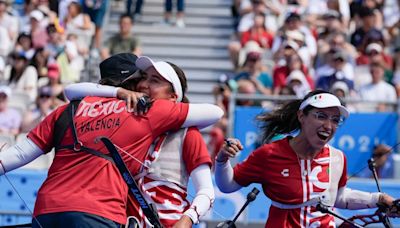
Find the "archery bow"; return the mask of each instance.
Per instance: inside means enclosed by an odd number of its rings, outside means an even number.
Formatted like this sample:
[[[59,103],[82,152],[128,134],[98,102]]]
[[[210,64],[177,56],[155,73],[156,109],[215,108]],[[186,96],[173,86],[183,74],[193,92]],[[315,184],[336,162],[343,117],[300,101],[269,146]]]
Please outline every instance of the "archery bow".
[[[387,228],[393,228],[389,218],[388,213],[389,213],[396,209],[396,212],[400,211],[400,200],[393,201],[393,206],[389,207],[381,203],[377,203],[378,209],[373,214],[357,215],[351,217],[346,219],[331,211],[325,206],[321,204],[316,205],[318,210],[324,213],[328,213],[344,221],[338,228],[359,227],[364,227],[370,224],[377,223],[381,223]],[[354,174],[348,178],[348,180],[353,177],[367,167],[371,170],[378,190],[378,192],[382,193],[377,173],[376,168],[376,161],[372,156],[368,161],[368,166],[364,167]],[[400,144],[400,143],[395,144],[390,150],[381,155],[378,159],[380,159],[382,156],[392,152],[395,147]],[[354,221],[358,220],[363,223],[360,225]]]

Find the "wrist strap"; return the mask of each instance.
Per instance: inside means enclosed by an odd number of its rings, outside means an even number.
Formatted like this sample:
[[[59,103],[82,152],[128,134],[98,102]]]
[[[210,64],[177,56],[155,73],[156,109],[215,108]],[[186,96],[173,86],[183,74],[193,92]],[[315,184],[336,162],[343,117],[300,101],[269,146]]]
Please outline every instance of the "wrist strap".
[[[199,215],[196,209],[196,206],[192,207],[189,208],[189,209],[184,212],[184,215],[188,216],[192,221],[193,224],[198,224],[199,222]]]

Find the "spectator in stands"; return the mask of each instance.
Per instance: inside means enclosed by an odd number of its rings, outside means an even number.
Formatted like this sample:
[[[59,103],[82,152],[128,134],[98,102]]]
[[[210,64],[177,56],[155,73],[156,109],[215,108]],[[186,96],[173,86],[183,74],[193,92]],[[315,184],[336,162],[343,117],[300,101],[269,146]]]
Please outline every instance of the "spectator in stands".
[[[37,71],[33,66],[29,65],[28,59],[23,54],[19,53],[13,53],[12,57],[12,63],[6,66],[4,73],[4,79],[13,91],[24,93],[28,94],[32,103],[36,99],[37,93],[37,87],[38,75]]]
[[[120,15],[119,24],[119,29],[120,29],[119,33],[115,35],[108,39],[101,51],[101,58],[104,59],[108,58],[109,56],[124,52],[131,52],[137,55],[141,55],[141,50],[139,40],[132,33],[132,29],[133,23],[132,19],[128,14]]]
[[[371,156],[374,160],[375,162],[375,166],[378,177],[379,178],[393,178],[394,176],[394,162],[392,154],[392,149],[387,145],[383,144],[379,144],[375,146],[374,145],[373,151]],[[368,178],[373,178],[373,174],[371,170],[369,169],[363,169],[361,172],[356,175],[357,177]]]
[[[248,95],[257,94],[258,92],[257,88],[255,85],[253,81],[246,79],[241,79],[237,81],[237,93],[244,94],[250,94]],[[259,104],[259,102],[255,102],[254,100],[250,99],[241,99],[237,101],[237,105],[242,106],[255,106]]]
[[[79,47],[90,47],[93,35],[95,30],[94,25],[91,21],[89,15],[82,11],[82,6],[77,2],[71,1],[68,6],[68,12],[64,20],[65,26],[65,31],[67,35],[72,33],[78,36]]]
[[[310,24],[310,28],[313,29],[317,28],[320,24],[323,16],[330,12],[335,12],[340,15],[341,19],[341,23],[343,28],[348,28],[350,19],[350,12],[349,3],[344,0],[326,0],[328,1],[320,0],[312,0],[308,2],[308,7],[305,12],[306,16],[306,21]]]
[[[315,76],[315,80],[318,82],[322,78],[327,76],[331,76],[337,73],[340,73],[337,75],[338,79],[345,78],[346,80],[353,81],[354,79],[354,68],[349,62],[347,53],[340,49],[331,49],[327,52],[326,57],[326,63],[318,68],[316,69]],[[349,85],[351,89],[352,90],[353,90],[353,86]],[[323,79],[324,82],[327,79]]]
[[[0,134],[4,134],[14,136],[14,137],[19,134],[22,118],[21,113],[14,109],[10,107],[9,106],[9,100],[11,96],[11,88],[7,87],[9,86],[0,86]]]
[[[85,68],[85,60],[89,53],[89,48],[87,47],[79,47],[78,38],[75,34],[69,34],[66,41],[65,42],[65,47],[64,51],[67,56],[69,63],[70,68],[76,73],[74,74],[78,74],[80,75],[82,70]]]
[[[140,22],[142,19],[142,12],[143,0],[136,0],[134,12],[132,14],[132,5],[133,1],[131,0],[127,0],[126,5],[127,11],[126,9],[126,14],[130,16],[133,20],[135,22]]]
[[[3,60],[7,57],[9,53],[12,48],[12,42],[9,37],[8,32],[5,28],[0,25],[0,58],[4,59]]]
[[[385,0],[387,1],[383,1],[382,11],[383,15],[383,23],[384,27],[388,32],[389,34],[393,39],[394,40],[396,36],[399,37],[399,29],[398,29],[400,25],[400,4],[398,1],[394,0]],[[396,44],[395,42],[395,46],[399,45],[398,43]]]
[[[273,34],[277,31],[278,27],[277,17],[282,13],[282,6],[280,1],[272,0],[274,1],[252,0],[241,0],[240,7],[240,13],[242,16],[239,21],[238,30],[239,34],[249,30],[253,26],[254,22],[254,18],[256,14],[261,13],[265,14],[265,28]]]
[[[330,92],[339,98],[343,104],[349,111],[350,112],[356,112],[357,110],[356,105],[355,105],[352,103],[347,102],[347,99],[354,97],[356,95],[351,94],[348,86],[345,82],[341,81],[336,81],[332,86]]]
[[[31,60],[30,65],[34,67],[37,71],[38,75],[38,78],[46,77],[47,71],[47,65],[49,54],[44,48],[37,48]]]
[[[357,65],[368,65],[372,62],[378,62],[384,66],[385,68],[385,81],[390,82],[392,81],[393,74],[392,73],[393,60],[391,56],[385,53],[385,51],[383,47],[378,43],[370,43],[359,57],[358,57],[356,61]]]
[[[52,98],[52,93],[50,87],[46,86],[42,86],[44,87],[39,88],[38,96],[36,100],[35,105],[32,109],[28,110],[24,115],[21,127],[21,132],[26,133],[33,129],[36,126],[49,114],[57,107],[54,104]]]
[[[374,102],[374,103],[363,104],[362,108],[364,112],[365,111],[379,111],[377,112],[393,111],[394,109],[389,105],[385,104],[385,102],[396,102],[397,97],[395,87],[385,81],[384,82],[384,77],[385,67],[381,63],[377,62],[372,62],[370,65],[370,71],[372,78],[372,82],[362,87],[359,92],[360,97],[364,100]]]
[[[46,26],[42,22],[45,18],[43,13],[39,10],[35,10],[30,13],[30,17],[31,31],[30,31],[32,39],[33,46],[36,50],[36,48],[45,47],[48,41],[48,34],[46,30]]]
[[[272,84],[273,86],[272,77],[266,72],[266,68],[262,62],[262,53],[258,51],[252,51],[247,53],[245,61],[239,73],[233,78],[237,81],[244,79],[249,80],[253,83],[257,90],[257,93],[268,95],[272,94]]]
[[[345,73],[344,68],[347,62],[346,61],[347,56],[343,53],[343,52],[339,51],[335,53],[334,53],[332,57],[332,61],[331,65],[333,69],[333,70],[332,74],[319,77],[316,83],[316,88],[321,89],[328,91],[330,91],[332,87],[333,84],[338,81],[342,81],[346,83],[350,90],[354,90],[354,81],[349,79],[349,76],[345,75]]]
[[[287,87],[294,91],[296,96],[301,99],[308,93],[312,90],[311,89],[307,80],[304,74],[301,70],[295,70],[291,72],[286,79],[286,83]]]
[[[175,25],[180,28],[184,28],[185,27],[184,16],[184,9],[185,7],[184,0],[177,0],[177,6],[176,4],[177,9],[176,14],[176,20]],[[171,0],[165,0],[165,4],[164,5],[165,9],[164,14],[164,19],[163,23],[167,24],[171,24],[173,5],[173,1]]]
[[[30,13],[37,7],[35,3],[35,1],[29,0],[25,0],[22,8],[19,12],[18,14],[19,24],[19,32],[22,33],[28,33],[31,31],[30,22]]]
[[[109,0],[84,0],[83,3],[83,12],[84,12],[89,15],[91,20],[94,24],[95,25],[94,42],[94,48],[98,49],[101,47],[102,31],[103,23],[105,14],[109,4]]]
[[[343,25],[341,14],[334,10],[328,10],[322,17],[323,20],[320,21],[321,25],[319,25],[320,27],[318,30],[318,39],[325,39],[330,35],[334,33],[346,33],[347,31],[347,27]]]
[[[245,47],[248,41],[254,41],[258,43],[260,47],[265,48],[267,51],[272,45],[272,41],[273,35],[276,30],[277,21],[274,15],[279,11],[276,6],[278,3],[274,5],[269,2],[264,1],[260,0],[243,0],[240,4],[239,14],[242,15],[240,22],[238,26],[238,31],[237,35],[233,41],[229,44],[228,48],[230,55],[231,60],[235,68],[238,69],[241,64],[239,59],[238,61],[238,54],[240,49]]]
[[[360,11],[357,13],[360,14],[366,8],[372,11],[374,15],[376,23],[376,28],[380,30],[384,29],[383,28],[383,20],[382,7],[385,1],[375,0],[365,0],[360,2]],[[359,22],[358,18],[356,17],[359,15],[356,15],[355,21],[357,22],[355,23]]]
[[[392,67],[393,74],[393,78],[392,82],[395,86],[398,98],[399,96],[400,98],[400,46],[396,48],[395,48],[394,52],[393,63],[393,69]]]
[[[18,36],[17,40],[17,44],[16,42],[14,50],[17,52],[23,53],[27,58],[29,61],[32,58],[35,52],[35,50],[33,47],[32,38],[30,34],[28,33],[22,33]]]
[[[343,50],[347,55],[347,59],[346,57],[347,62],[353,64],[355,60],[358,56],[359,54],[353,45],[352,45],[346,40],[346,36],[344,33],[338,32],[333,32],[324,39],[319,39],[318,42],[318,53],[315,60],[314,65],[316,68],[320,67],[329,62],[329,51],[334,50]]]
[[[7,12],[8,2],[7,0],[0,0],[0,26],[5,28],[7,31],[9,38],[13,44],[15,42],[18,35],[18,19]]]
[[[61,84],[60,77],[60,72],[59,67],[57,63],[50,63],[47,67],[48,70],[47,75],[48,79],[48,83],[47,85],[49,88],[51,93],[53,105],[55,108],[65,103],[66,99],[64,96],[64,85]]]
[[[254,17],[254,23],[252,27],[248,30],[242,33],[240,43],[243,48],[249,40],[251,40],[257,42],[260,47],[267,49],[271,48],[273,39],[273,34],[266,29],[265,24],[265,14],[263,13],[256,13]]]
[[[302,21],[302,17],[298,13],[294,12],[290,12],[286,17],[283,25],[281,29],[277,33],[274,38],[273,44],[271,50],[274,54],[280,49],[281,49],[284,43],[287,43],[288,39],[287,35],[287,31],[297,31],[296,37],[298,37],[298,31],[304,36],[303,41],[304,46],[306,46],[312,59],[316,55],[317,49],[316,41],[310,30]],[[298,49],[302,48],[299,45]]]
[[[49,24],[46,29],[49,38],[47,43],[44,47],[49,56],[48,56],[51,61],[55,61],[60,54],[64,52],[65,48],[65,36],[57,30],[55,25],[53,24]]]
[[[312,89],[314,88],[314,82],[309,73],[309,71],[307,67],[302,63],[302,60],[299,55],[298,55],[294,53],[294,54],[287,55],[286,60],[285,58],[286,65],[276,67],[273,72],[273,94],[277,95],[281,93],[281,89],[286,86],[287,86],[287,79],[291,72],[296,71],[301,71],[305,77],[309,88]]]
[[[376,19],[373,10],[364,7],[360,11],[360,16],[362,20],[362,25],[356,29],[352,35],[351,36],[351,44],[353,44],[357,49],[357,50],[361,52],[366,47],[367,39],[383,39],[383,35],[380,31],[376,29],[377,25],[376,24]]]

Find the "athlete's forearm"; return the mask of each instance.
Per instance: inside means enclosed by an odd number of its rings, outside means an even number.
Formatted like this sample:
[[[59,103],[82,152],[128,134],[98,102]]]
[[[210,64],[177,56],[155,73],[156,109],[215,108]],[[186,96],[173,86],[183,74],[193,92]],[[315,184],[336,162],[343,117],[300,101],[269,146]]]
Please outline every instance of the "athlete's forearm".
[[[343,187],[338,190],[336,201],[334,206],[338,208],[349,209],[360,209],[373,208],[377,207],[376,203],[378,203],[380,194],[383,194],[381,193],[372,193],[355,190],[349,188]]]
[[[220,162],[216,161],[215,164],[215,178],[216,184],[220,190],[220,191],[224,193],[228,193],[233,192],[239,190],[242,186],[237,183],[233,178],[234,176],[233,169],[229,161],[229,160],[225,162]]]
[[[37,158],[38,157],[43,154],[43,151],[34,143],[28,138],[27,138],[4,151],[0,152],[0,175],[15,169],[21,167]]]
[[[216,123],[222,117],[224,113],[222,109],[219,107],[215,105],[209,104],[189,104],[189,111],[186,120],[183,125],[183,128],[192,126],[196,126],[199,128],[203,128],[211,125]]]
[[[82,83],[71,84],[65,87],[64,92],[68,100],[80,99],[86,96],[110,97],[116,97],[117,93],[118,87],[97,84],[95,83],[84,82]]]
[[[211,170],[207,164],[203,164],[193,170],[190,176],[191,177],[196,191],[196,195],[191,204],[190,208],[184,212],[184,215],[187,215],[192,221],[196,225],[199,221],[199,217],[205,215],[212,205],[214,201],[215,197],[213,186],[211,178]]]

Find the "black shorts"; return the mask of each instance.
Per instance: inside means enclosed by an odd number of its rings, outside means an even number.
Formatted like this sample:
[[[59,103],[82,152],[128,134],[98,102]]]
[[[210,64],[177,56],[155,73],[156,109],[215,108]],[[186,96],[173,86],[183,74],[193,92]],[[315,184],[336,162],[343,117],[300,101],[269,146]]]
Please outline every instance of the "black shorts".
[[[113,221],[97,215],[81,212],[60,212],[58,213],[52,213],[40,215],[33,219],[32,220],[32,228],[79,228],[94,228],[92,227],[101,228],[120,228],[121,225]],[[38,221],[40,224],[39,226]]]

